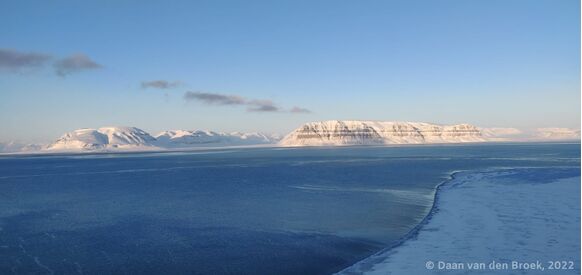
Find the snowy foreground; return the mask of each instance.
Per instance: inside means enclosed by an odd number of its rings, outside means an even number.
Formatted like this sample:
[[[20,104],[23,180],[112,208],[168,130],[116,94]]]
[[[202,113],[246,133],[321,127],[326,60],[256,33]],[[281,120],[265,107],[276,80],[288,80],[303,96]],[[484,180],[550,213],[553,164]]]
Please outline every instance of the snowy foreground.
[[[344,270],[338,274],[539,274],[580,274],[580,177],[563,177],[557,180],[548,178],[546,173],[551,169],[514,169],[516,170],[493,171],[478,173],[457,173],[455,178],[439,187],[434,208],[428,218],[406,239],[401,243],[366,259]]]

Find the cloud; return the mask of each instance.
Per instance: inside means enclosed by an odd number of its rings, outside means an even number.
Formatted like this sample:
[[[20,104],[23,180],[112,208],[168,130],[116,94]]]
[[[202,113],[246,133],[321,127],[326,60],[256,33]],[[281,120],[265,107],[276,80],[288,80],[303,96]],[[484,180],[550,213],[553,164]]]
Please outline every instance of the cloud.
[[[21,52],[11,49],[0,49],[0,69],[9,71],[16,72],[26,69],[34,68],[43,66],[51,57],[48,55],[40,53],[26,52]]]
[[[168,89],[175,88],[181,86],[181,82],[177,81],[169,82],[171,81],[161,80],[155,80],[151,81],[143,81],[141,84],[142,89],[152,88],[159,89]]]
[[[292,113],[298,113],[296,114],[305,113],[312,113],[309,109],[298,107],[296,106],[290,109],[291,114]]]
[[[285,110],[280,107],[274,102],[270,100],[260,99],[250,99],[236,95],[227,95],[215,93],[201,92],[195,92],[189,91],[184,94],[183,98],[187,101],[193,101],[193,100],[201,102],[205,104],[212,105],[246,106],[248,112],[260,112],[264,113],[269,112],[284,112]],[[295,114],[300,113],[311,113],[311,111],[307,109],[298,107],[294,107],[288,111]]]
[[[59,76],[65,76],[69,74],[86,70],[98,69],[102,67],[101,65],[92,60],[87,56],[83,54],[75,54],[68,57],[58,60],[54,65],[56,72]]]
[[[0,71],[17,72],[43,67],[53,56],[43,53],[23,52],[12,49],[0,49]],[[92,60],[87,56],[83,54],[76,54],[65,58],[60,59],[54,62],[53,66],[57,74],[61,76],[65,76],[72,73],[85,70],[97,69],[102,67],[101,65]]]
[[[272,101],[268,100],[255,100],[248,102],[249,107],[247,109],[248,111],[253,112],[276,112],[280,111],[280,108],[275,105]]]
[[[234,95],[226,95],[214,93],[194,92],[189,91],[184,94],[184,99],[188,101],[197,100],[207,104],[214,105],[242,105],[247,104],[247,100],[242,97]]]

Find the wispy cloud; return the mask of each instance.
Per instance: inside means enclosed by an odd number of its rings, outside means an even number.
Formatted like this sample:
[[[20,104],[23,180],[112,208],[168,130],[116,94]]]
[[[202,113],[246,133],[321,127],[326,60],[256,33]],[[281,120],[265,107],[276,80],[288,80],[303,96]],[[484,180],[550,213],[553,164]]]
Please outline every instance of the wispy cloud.
[[[58,60],[54,65],[56,72],[59,76],[65,76],[77,72],[88,70],[92,70],[102,68],[102,66],[91,59],[86,55],[84,54],[75,54],[68,57]]]
[[[312,113],[309,109],[298,107],[296,106],[290,109],[291,114],[292,113],[298,113],[296,114],[303,113]]]
[[[0,49],[0,69],[11,72],[18,72],[27,69],[35,68],[43,66],[51,57],[50,55],[40,53],[28,52],[21,52],[16,50],[10,49]]]
[[[184,94],[184,99],[188,101],[197,100],[207,104],[214,105],[242,105],[247,104],[247,100],[242,97],[234,95],[225,95],[216,93],[194,92],[189,91]]]
[[[143,81],[141,84],[142,89],[154,88],[155,89],[169,89],[178,87],[182,85],[182,83],[178,81],[157,80],[152,80],[154,81]]]
[[[187,101],[198,101],[202,103],[210,105],[237,106],[247,106],[246,110],[249,112],[287,112],[286,110],[280,107],[274,102],[270,100],[260,99],[251,99],[236,95],[228,95],[216,93],[200,92],[195,92],[189,91],[184,94],[183,98]],[[297,107],[295,107],[289,110],[289,113],[311,113],[308,109]]]

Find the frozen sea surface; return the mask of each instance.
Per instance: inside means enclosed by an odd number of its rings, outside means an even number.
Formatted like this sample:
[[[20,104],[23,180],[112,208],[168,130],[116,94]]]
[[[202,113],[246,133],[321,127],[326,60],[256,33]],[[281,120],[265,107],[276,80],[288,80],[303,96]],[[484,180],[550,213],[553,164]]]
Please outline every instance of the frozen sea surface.
[[[377,254],[341,272],[343,274],[531,274],[580,274],[580,168],[538,168],[536,169],[508,169],[475,173],[456,173],[454,179],[440,186],[435,207],[431,215],[421,226],[418,232],[400,245]],[[536,263],[536,265],[519,265],[524,263]]]

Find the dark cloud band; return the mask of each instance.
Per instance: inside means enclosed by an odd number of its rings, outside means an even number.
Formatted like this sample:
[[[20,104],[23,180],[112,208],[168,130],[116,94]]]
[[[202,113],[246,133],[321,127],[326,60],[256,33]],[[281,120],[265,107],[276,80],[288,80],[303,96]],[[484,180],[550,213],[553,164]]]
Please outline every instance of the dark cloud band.
[[[281,108],[271,100],[251,99],[236,95],[226,95],[217,93],[197,92],[187,91],[183,97],[186,101],[198,101],[205,104],[212,105],[225,105],[238,106],[242,105],[247,106],[247,112],[284,112],[285,110]],[[298,107],[294,107],[288,112],[293,113],[312,113],[307,109]]]
[[[141,83],[142,90],[143,89],[153,88],[156,89],[168,89],[175,88],[181,86],[181,83],[178,81],[173,81],[173,82],[165,80],[154,80],[152,81],[145,81]]]
[[[102,68],[102,66],[91,59],[87,55],[81,54],[77,54],[58,60],[54,65],[57,74],[61,76],[65,76],[74,73],[87,70],[92,70]]]
[[[42,66],[51,58],[50,55],[40,53],[26,52],[20,52],[15,50],[9,49],[0,49],[0,69],[11,71],[19,71],[24,69],[28,69]]]
[[[188,101],[195,100],[208,104],[215,105],[242,105],[247,104],[247,100],[243,97],[232,95],[226,95],[214,93],[194,92],[188,92],[184,93],[184,99]]]
[[[291,108],[290,111],[292,113],[310,113],[312,112],[308,109],[295,106],[296,107]]]
[[[278,112],[282,110],[271,101],[269,100],[253,100],[248,103],[249,107],[247,109],[248,111],[253,112]]]

